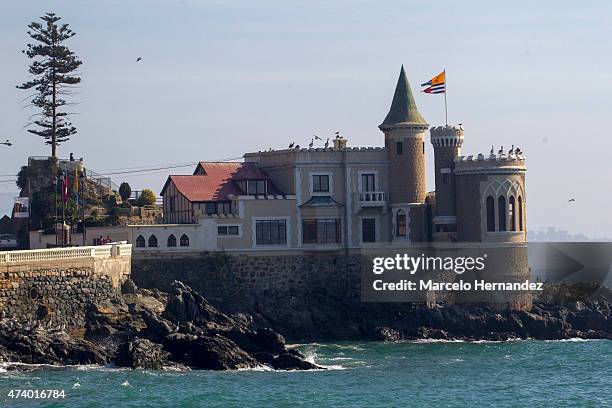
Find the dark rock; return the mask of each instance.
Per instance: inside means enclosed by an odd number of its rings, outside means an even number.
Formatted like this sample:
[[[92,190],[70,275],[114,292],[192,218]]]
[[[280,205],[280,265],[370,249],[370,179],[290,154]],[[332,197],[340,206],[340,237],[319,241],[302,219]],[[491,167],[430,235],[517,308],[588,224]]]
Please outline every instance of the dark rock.
[[[136,293],[137,289],[136,285],[132,279],[128,278],[122,285],[121,288],[121,292],[124,294],[132,294]]]
[[[157,370],[161,369],[168,364],[168,359],[169,353],[162,350],[162,345],[153,343],[146,339],[137,338],[132,341],[127,342],[119,346],[115,360],[115,365],[122,367],[128,367],[134,369],[148,369]]]
[[[231,340],[222,336],[200,337],[193,335],[175,333],[166,337],[164,345],[164,349],[170,352],[173,360],[191,367],[200,369],[221,370],[231,370],[257,367],[259,364],[257,360],[243,350]]]
[[[283,370],[304,370],[319,369],[323,369],[323,367],[320,367],[312,363],[302,359],[294,355],[289,353],[285,353],[275,357],[271,364],[273,368]]]
[[[401,340],[401,334],[398,330],[387,327],[377,327],[374,332],[372,336],[372,340],[381,341],[388,341],[392,342]]]

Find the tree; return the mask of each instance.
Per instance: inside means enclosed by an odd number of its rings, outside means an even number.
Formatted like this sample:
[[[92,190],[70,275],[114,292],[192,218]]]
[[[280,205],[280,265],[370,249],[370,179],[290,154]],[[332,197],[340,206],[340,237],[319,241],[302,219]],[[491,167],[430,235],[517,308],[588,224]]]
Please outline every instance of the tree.
[[[39,118],[25,126],[36,125],[36,129],[28,129],[28,132],[41,136],[45,139],[45,143],[51,145],[52,157],[56,157],[57,145],[68,140],[70,136],[78,132],[69,120],[69,113],[61,109],[70,104],[63,98],[72,94],[72,90],[82,79],[73,74],[82,63],[75,54],[62,43],[76,35],[66,24],[58,25],[57,22],[62,18],[52,13],[47,13],[40,18],[44,23],[33,22],[29,24],[27,33],[36,42],[27,44],[27,50],[22,50],[29,58],[34,60],[29,68],[29,72],[34,78],[16,87],[28,90],[34,88],[36,92],[32,95],[31,106],[39,108],[42,112],[31,116]]]
[[[119,194],[122,200],[125,202],[130,198],[131,194],[131,189],[130,185],[126,182],[122,182],[119,188]]]
[[[138,206],[153,205],[154,205],[156,201],[156,197],[154,193],[149,189],[143,189],[138,198],[137,202]]]

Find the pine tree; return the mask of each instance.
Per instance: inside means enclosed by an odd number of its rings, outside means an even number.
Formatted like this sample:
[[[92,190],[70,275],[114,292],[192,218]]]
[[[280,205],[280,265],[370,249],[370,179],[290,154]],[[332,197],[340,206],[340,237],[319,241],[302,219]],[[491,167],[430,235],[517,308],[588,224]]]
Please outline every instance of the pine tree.
[[[45,138],[45,143],[51,145],[52,157],[56,157],[57,145],[68,140],[70,136],[75,134],[77,130],[69,120],[69,113],[61,109],[70,104],[63,98],[72,94],[71,90],[82,80],[73,73],[82,63],[75,54],[64,45],[65,41],[76,35],[66,24],[58,25],[58,21],[62,18],[52,13],[47,13],[40,18],[44,23],[33,22],[29,24],[27,33],[36,42],[27,44],[27,50],[22,50],[29,58],[34,60],[29,68],[29,72],[34,78],[16,87],[20,89],[35,89],[36,93],[32,96],[31,105],[39,108],[42,112],[35,115],[40,118],[27,125],[33,124],[38,127],[27,131]]]

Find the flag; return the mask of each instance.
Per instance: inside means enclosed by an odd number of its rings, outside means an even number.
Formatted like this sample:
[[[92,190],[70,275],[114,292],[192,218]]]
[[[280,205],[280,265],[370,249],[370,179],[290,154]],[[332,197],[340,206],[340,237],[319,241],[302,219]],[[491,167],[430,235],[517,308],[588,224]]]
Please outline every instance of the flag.
[[[67,168],[64,173],[64,176],[62,186],[62,199],[64,203],[66,203],[68,199],[68,173]]]
[[[74,189],[75,201],[78,205],[78,194],[79,190],[78,175],[78,169],[75,165],[75,170]]]
[[[420,85],[423,87],[427,87],[426,89],[422,90],[422,92],[431,94],[435,94],[446,93],[445,72],[446,71],[442,71],[441,73],[437,75],[427,82]]]

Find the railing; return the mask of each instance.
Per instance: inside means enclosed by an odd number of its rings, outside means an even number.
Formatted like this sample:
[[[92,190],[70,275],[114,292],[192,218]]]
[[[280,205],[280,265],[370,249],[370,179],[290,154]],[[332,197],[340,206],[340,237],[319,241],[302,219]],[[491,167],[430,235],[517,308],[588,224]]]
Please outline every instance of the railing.
[[[386,193],[381,191],[370,191],[366,192],[359,192],[359,202],[362,207],[371,206],[381,206],[386,204]]]
[[[0,264],[45,261],[69,259],[90,258],[106,258],[114,256],[126,256],[131,254],[131,244],[122,242],[99,246],[77,247],[30,250],[8,251],[0,252]]]

